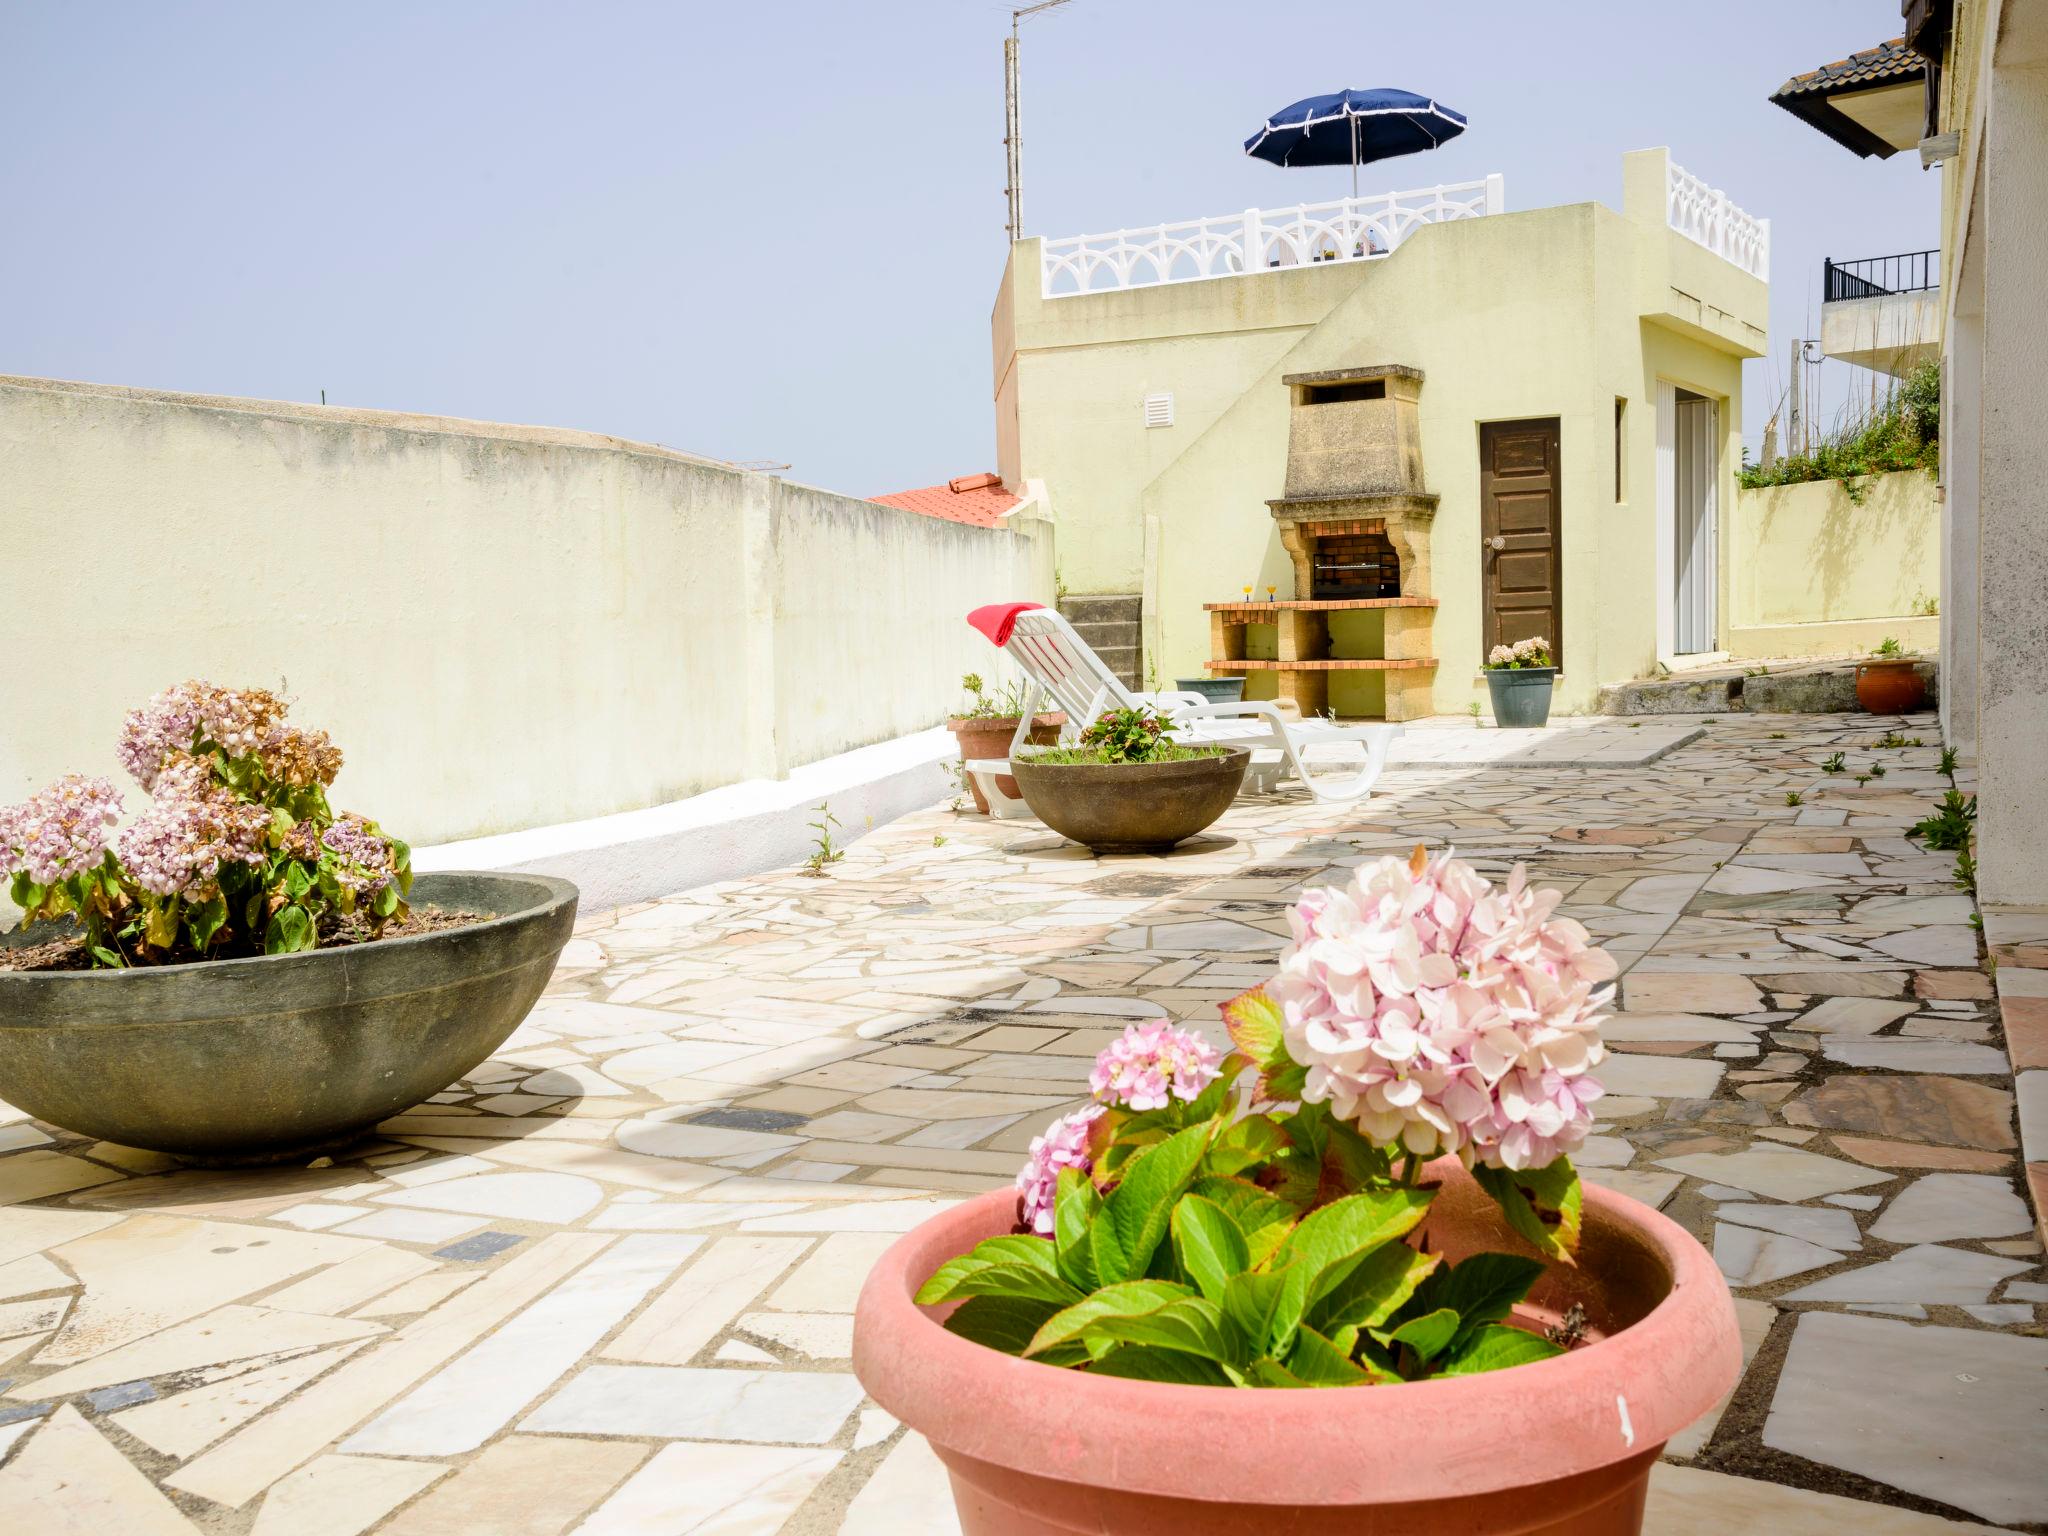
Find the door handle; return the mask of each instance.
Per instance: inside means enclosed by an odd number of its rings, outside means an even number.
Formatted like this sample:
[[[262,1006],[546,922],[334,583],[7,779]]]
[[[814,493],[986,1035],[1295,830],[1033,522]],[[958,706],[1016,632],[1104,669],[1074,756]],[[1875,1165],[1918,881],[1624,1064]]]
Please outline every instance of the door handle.
[[[1497,534],[1487,539],[1488,546],[1496,552],[1504,550],[1507,542],[1503,535]]]

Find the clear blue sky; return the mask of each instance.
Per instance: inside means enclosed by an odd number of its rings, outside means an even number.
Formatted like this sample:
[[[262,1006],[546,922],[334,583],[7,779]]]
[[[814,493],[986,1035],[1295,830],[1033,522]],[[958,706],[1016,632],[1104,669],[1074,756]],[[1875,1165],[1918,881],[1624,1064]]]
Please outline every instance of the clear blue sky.
[[[593,429],[731,459],[789,461],[792,477],[863,495],[993,466],[988,316],[1003,257],[1001,54],[1008,10],[994,0],[492,3],[207,4],[0,0],[0,372],[354,405]],[[1469,113],[1473,127],[1445,150],[1372,168],[1375,190],[1504,173],[1510,209],[1620,197],[1620,153],[1656,143],[1773,224],[1773,359],[1749,367],[1751,440],[1782,383],[1785,340],[1814,325],[1821,260],[1924,248],[1936,240],[1939,185],[1910,154],[1864,163],[1764,100],[1785,77],[1898,33],[1897,0],[1727,0],[1704,11],[1635,0],[1546,5],[1510,0],[1388,4],[1378,0],[1079,0],[1025,29],[1025,219],[1029,233],[1066,234],[1341,195],[1349,171],[1283,171],[1245,158],[1239,145],[1267,113],[1306,93],[1390,84],[1433,94]]]

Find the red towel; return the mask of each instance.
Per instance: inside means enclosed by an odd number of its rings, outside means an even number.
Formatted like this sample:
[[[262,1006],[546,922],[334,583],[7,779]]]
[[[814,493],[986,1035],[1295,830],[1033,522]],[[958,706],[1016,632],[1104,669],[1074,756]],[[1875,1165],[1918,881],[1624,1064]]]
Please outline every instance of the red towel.
[[[988,605],[974,610],[967,615],[967,622],[983,634],[997,647],[1005,646],[1010,638],[1016,618],[1021,613],[1042,608],[1040,604],[1033,602],[1011,602]]]

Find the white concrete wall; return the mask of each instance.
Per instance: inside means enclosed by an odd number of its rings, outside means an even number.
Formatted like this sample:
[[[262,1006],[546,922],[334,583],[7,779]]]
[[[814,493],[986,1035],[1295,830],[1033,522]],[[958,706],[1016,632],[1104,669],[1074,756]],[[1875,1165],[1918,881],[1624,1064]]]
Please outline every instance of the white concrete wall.
[[[294,719],[329,730],[348,755],[335,798],[418,844],[478,836],[654,806],[937,724],[957,699],[960,672],[989,668],[995,654],[960,618],[976,601],[1052,597],[1049,528],[972,529],[596,434],[0,377],[0,803],[20,798],[66,770],[119,775],[112,750],[124,711],[186,676],[279,688],[295,699]]]

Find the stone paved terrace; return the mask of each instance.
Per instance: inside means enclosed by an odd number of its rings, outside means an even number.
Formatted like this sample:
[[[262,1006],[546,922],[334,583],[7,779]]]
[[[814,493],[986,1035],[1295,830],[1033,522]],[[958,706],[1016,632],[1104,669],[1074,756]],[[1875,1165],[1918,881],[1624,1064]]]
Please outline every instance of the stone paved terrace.
[[[926,812],[866,836],[821,880],[788,871],[587,918],[532,1021],[472,1078],[327,1165],[225,1173],[193,1169],[0,1114],[0,1531],[287,1536],[651,1536],[681,1532],[921,1535],[953,1529],[942,1477],[925,1446],[864,1399],[848,1368],[851,1310],[865,1268],[894,1236],[952,1197],[1007,1181],[1031,1135],[1077,1098],[1090,1057],[1125,1018],[1165,1012],[1214,1031],[1216,1004],[1268,975],[1293,894],[1370,855],[1448,841],[1495,873],[1524,858],[1627,967],[1589,1175],[1659,1205],[1710,1243],[1736,1292],[1751,1365],[1726,1410],[1672,1446],[1653,1493],[1653,1533],[1898,1536],[2048,1526],[2048,1288],[2016,1150],[2014,1086],[1970,901],[1903,832],[1946,787],[1932,746],[1878,751],[1868,717],[1719,717],[1648,766],[1399,767],[1368,804],[1330,809],[1296,792],[1240,802],[1210,838],[1169,857],[1095,861],[1030,825]],[[2048,917],[1993,929],[2015,996],[2040,998]],[[1835,750],[1889,771],[1861,785],[1817,768]],[[2048,1019],[2031,1018],[2026,1049],[2042,1055]]]

